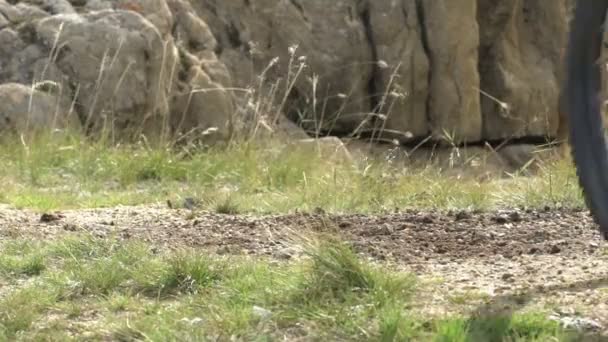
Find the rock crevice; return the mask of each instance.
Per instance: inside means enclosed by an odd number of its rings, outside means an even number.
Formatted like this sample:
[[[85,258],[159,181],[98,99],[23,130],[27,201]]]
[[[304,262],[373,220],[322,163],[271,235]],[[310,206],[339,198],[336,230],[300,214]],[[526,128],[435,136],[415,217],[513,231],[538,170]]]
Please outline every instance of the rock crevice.
[[[378,90],[378,84],[380,69],[379,63],[381,62],[378,55],[377,45],[374,40],[373,29],[371,21],[371,11],[369,1],[366,1],[361,4],[361,8],[359,10],[359,20],[362,22],[371,53],[372,63],[367,89],[370,105],[369,111],[370,113],[370,126],[377,129],[381,128],[383,120],[378,120],[381,109],[382,95]],[[374,138],[373,134],[372,130],[372,138]],[[360,132],[352,132],[356,134]]]

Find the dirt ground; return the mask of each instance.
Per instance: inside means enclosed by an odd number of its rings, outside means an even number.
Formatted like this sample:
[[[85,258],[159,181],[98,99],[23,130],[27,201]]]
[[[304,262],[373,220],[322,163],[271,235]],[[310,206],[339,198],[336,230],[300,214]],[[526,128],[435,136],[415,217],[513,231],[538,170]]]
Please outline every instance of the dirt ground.
[[[226,215],[154,206],[67,211],[46,214],[0,206],[0,240],[21,237],[36,239],[51,239],[66,235],[87,233],[99,237],[117,236],[121,238],[147,241],[160,248],[187,246],[205,249],[217,254],[239,254],[264,256],[278,260],[290,260],[301,256],[294,233],[310,231],[334,232],[352,244],[363,257],[414,273],[420,278],[420,294],[413,305],[423,314],[434,315],[457,312],[511,311],[529,309],[547,309],[562,323],[593,330],[608,331],[608,252],[587,212],[572,210],[517,210],[480,213],[462,212],[409,211],[380,215],[330,215],[323,212],[268,216]]]

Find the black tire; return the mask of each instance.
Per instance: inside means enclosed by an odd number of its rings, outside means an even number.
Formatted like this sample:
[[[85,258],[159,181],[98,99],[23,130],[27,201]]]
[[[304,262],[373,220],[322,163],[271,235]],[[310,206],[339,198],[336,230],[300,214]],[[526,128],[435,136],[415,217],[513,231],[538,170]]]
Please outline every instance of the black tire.
[[[600,229],[604,239],[608,240],[608,156],[601,112],[601,104],[599,96],[601,89],[601,66],[598,62],[601,56],[603,25],[608,7],[608,0],[578,0],[571,25],[567,53],[566,80],[566,108],[569,119],[571,149],[579,181],[583,191],[587,205]]]

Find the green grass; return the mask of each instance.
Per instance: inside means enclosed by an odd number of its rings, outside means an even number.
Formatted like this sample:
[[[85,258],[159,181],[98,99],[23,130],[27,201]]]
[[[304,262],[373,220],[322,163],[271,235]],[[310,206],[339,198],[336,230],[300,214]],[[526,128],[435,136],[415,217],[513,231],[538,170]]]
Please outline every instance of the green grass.
[[[357,160],[354,164],[341,160],[333,160],[326,154],[320,154],[313,148],[298,147],[275,141],[260,141],[253,143],[231,143],[224,147],[204,148],[180,147],[176,148],[150,147],[143,143],[129,146],[118,146],[100,142],[91,142],[77,136],[59,134],[52,137],[41,136],[25,144],[9,139],[0,144],[0,181],[3,185],[0,202],[41,210],[155,203],[165,203],[168,199],[175,206],[183,206],[183,199],[190,197],[200,202],[200,208],[225,213],[281,213],[295,210],[308,211],[321,208],[329,212],[380,212],[405,207],[484,210],[499,207],[538,207],[551,206],[584,207],[571,163],[565,159],[541,163],[541,170],[533,177],[514,175],[505,179],[480,180],[465,175],[458,178],[446,175],[433,167],[402,167],[381,159]]]
[[[19,262],[39,258],[46,267],[33,272],[22,272],[23,267],[16,267],[8,282],[0,287],[0,340],[148,340],[155,341],[178,340],[238,340],[269,341],[298,338],[308,341],[342,340],[365,341],[569,341],[581,337],[563,330],[541,313],[519,313],[498,317],[457,316],[438,319],[417,315],[409,303],[418,290],[416,279],[411,275],[364,262],[345,244],[330,237],[319,237],[304,243],[306,258],[288,263],[280,263],[236,257],[212,257],[193,250],[159,251],[141,243],[73,236],[66,239],[50,242],[10,240],[0,244],[1,259],[22,258]]]
[[[284,263],[260,259],[210,256],[195,250],[160,251],[146,244],[79,236],[53,241],[6,240],[0,244],[0,341],[25,340],[244,340],[269,341],[286,339],[377,341],[566,341],[581,338],[546,319],[545,313],[518,312],[498,317],[467,316],[421,317],[412,303],[420,285],[413,276],[361,260],[347,245],[329,236],[303,239],[306,259]],[[382,159],[335,161],[313,149],[266,141],[211,148],[180,147],[176,148],[150,147],[145,144],[124,146],[88,141],[73,135],[59,135],[26,142],[7,140],[0,144],[0,181],[3,185],[0,202],[41,210],[171,202],[172,207],[194,207],[225,214],[312,211],[320,208],[329,212],[381,212],[405,208],[486,210],[501,207],[584,206],[573,170],[567,159],[542,162],[536,176],[513,175],[502,179],[479,180],[472,176],[453,177],[430,167],[402,167]],[[455,294],[449,298],[454,306],[482,298],[485,306],[492,299],[473,294]]]

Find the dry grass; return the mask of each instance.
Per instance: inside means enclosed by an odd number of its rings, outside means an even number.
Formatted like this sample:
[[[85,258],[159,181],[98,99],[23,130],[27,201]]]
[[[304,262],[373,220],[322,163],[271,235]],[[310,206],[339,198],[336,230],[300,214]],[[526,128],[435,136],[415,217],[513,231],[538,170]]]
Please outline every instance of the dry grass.
[[[434,166],[410,167],[381,158],[341,159],[332,160],[327,154],[312,147],[275,141],[257,141],[212,148],[186,148],[152,147],[141,144],[129,146],[95,142],[73,135],[57,134],[39,138],[25,146],[18,141],[4,141],[0,146],[0,181],[3,185],[0,202],[42,210],[154,203],[164,203],[168,200],[179,206],[187,197],[195,199],[203,208],[234,212],[289,212],[297,209],[305,211],[321,208],[329,212],[381,212],[414,207],[427,208],[483,210],[504,207],[584,207],[571,162],[558,159],[539,163],[539,170],[535,175],[515,174],[499,178],[481,179],[461,173],[455,175],[437,170]]]

